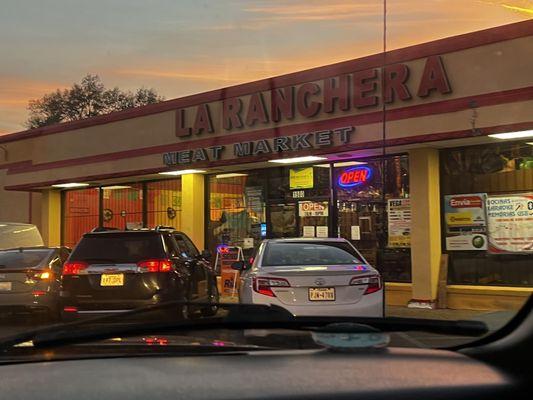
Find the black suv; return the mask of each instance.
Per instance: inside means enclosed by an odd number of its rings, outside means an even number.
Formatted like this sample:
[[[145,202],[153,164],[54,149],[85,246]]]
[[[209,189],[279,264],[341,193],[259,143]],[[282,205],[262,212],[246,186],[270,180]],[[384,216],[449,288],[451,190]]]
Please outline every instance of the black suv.
[[[130,231],[108,230],[99,231],[98,229],[84,235],[63,267],[61,295],[63,319],[72,319],[85,315],[93,315],[125,311],[140,307],[154,305],[173,300],[208,302],[219,302],[215,273],[208,262],[209,254],[199,252],[192,242],[185,234],[166,227],[159,227],[153,230],[136,230]],[[201,309],[195,309],[191,307],[176,307],[165,311],[170,315],[186,319],[194,312],[200,312],[204,315],[213,315],[217,311],[215,305]]]

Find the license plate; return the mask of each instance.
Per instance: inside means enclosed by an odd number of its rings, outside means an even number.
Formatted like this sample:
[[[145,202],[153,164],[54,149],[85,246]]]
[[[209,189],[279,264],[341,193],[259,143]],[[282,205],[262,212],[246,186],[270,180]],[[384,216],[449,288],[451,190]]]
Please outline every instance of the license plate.
[[[0,291],[11,291],[12,289],[12,282],[0,282]]]
[[[308,293],[310,302],[311,301],[335,301],[335,288],[309,288],[309,293]]]
[[[123,286],[124,284],[124,274],[105,274],[101,275],[101,283],[100,281],[101,286]]]

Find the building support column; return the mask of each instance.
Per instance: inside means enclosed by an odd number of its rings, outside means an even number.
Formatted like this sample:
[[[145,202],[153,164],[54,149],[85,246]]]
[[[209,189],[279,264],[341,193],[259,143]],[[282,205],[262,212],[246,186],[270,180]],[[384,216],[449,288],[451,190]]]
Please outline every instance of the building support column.
[[[205,185],[204,175],[198,174],[186,174],[182,176],[182,196],[181,219],[181,231],[187,234],[198,248],[203,251],[205,245],[204,240],[205,218],[204,213],[205,207],[204,203],[205,199],[204,195]]]
[[[440,199],[439,154],[438,149],[422,148],[409,151],[409,174],[412,222],[411,231],[412,290],[412,299],[408,305],[414,307],[433,307],[436,300],[441,252]]]
[[[41,230],[40,230],[45,246],[59,246],[61,243],[61,191],[47,190],[42,192],[41,205]]]

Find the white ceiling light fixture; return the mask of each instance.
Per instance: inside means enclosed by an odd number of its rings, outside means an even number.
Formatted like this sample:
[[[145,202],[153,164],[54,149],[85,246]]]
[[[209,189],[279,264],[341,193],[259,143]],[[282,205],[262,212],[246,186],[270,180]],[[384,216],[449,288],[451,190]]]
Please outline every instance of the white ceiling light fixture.
[[[506,139],[513,139],[528,138],[533,137],[533,130],[526,130],[524,131],[509,132],[503,133],[491,134],[487,135],[492,138],[501,139],[505,140]]]
[[[226,173],[222,174],[218,174],[215,176],[217,179],[221,179],[237,177],[241,177],[248,176],[248,174],[244,173]]]
[[[131,186],[117,185],[113,185],[111,186],[106,186],[102,188],[105,190],[114,190],[127,189],[131,189]]]
[[[207,172],[203,170],[191,169],[184,169],[186,170],[171,171],[161,172],[158,174],[162,175],[166,175],[177,176],[187,174],[203,173]]]
[[[339,162],[334,164],[335,167],[343,167],[361,165],[365,165],[369,164],[367,162],[357,161],[348,161],[344,162]]]
[[[72,183],[68,183],[56,184],[52,185],[52,187],[57,188],[69,188],[86,187],[90,185],[87,183],[82,183],[70,182]]]
[[[272,163],[287,164],[304,163],[308,162],[312,162],[326,160],[328,159],[326,157],[312,156],[302,156],[304,157],[299,157],[289,158],[279,159],[269,160],[268,162]]]

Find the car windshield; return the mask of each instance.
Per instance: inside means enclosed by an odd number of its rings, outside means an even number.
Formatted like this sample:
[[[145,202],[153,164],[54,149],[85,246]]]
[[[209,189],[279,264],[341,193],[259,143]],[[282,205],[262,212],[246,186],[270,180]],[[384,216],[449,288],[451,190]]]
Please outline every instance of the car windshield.
[[[87,235],[78,245],[74,250],[71,256],[71,260],[99,263],[136,263],[142,260],[153,258],[164,258],[163,244],[160,237],[156,235],[137,234],[129,235],[108,234],[102,235],[96,234],[94,235]]]
[[[322,242],[302,242],[298,243],[292,242],[284,243],[269,243],[266,247],[264,256],[261,265],[265,267],[286,266],[325,265],[323,264],[338,265],[349,265],[358,264],[362,262],[353,248],[348,243]]]
[[[0,251],[0,274],[2,269],[22,269],[31,268],[39,265],[51,255],[51,250],[47,249],[42,250],[20,249],[21,250]]]
[[[196,326],[241,318],[230,313],[230,305],[248,305],[238,310],[251,324],[270,316],[265,306],[302,319],[379,319],[391,336],[390,346],[438,348],[470,343],[475,339],[459,332],[394,332],[396,318],[430,321],[427,329],[461,319],[486,324],[490,335],[516,317],[533,292],[533,0],[124,0],[102,1],[42,0],[0,0],[0,256],[0,339],[36,329],[77,329],[78,338],[97,329],[115,328],[112,339],[125,338],[116,330],[140,322],[142,346],[161,342],[200,343],[220,348],[229,343],[312,348],[314,338],[286,335],[275,341],[276,322],[229,333],[214,326],[198,335],[183,331],[151,332],[158,323],[186,322]],[[127,352],[128,340],[113,340],[109,352]],[[73,345],[72,356],[91,351]],[[159,340],[144,343],[150,332]],[[87,321],[108,316],[103,322]]]

